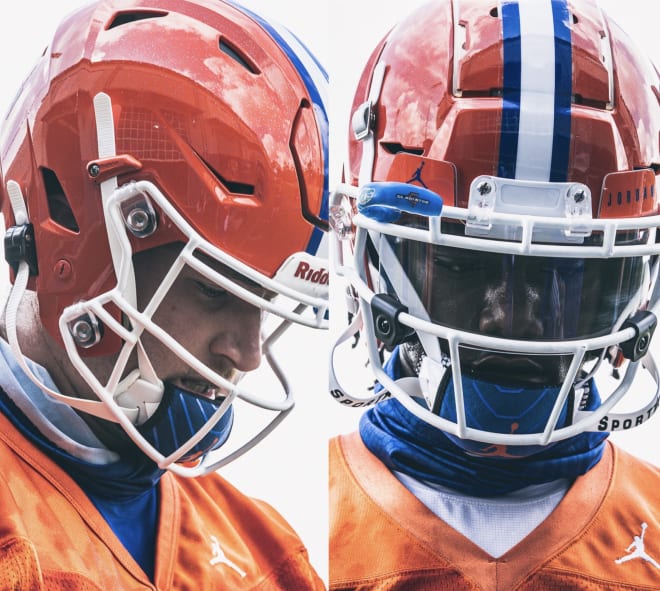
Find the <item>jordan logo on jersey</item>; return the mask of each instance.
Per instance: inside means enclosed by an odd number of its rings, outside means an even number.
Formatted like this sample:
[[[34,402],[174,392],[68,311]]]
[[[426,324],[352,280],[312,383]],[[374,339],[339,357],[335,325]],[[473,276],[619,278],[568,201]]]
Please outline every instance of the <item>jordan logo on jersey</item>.
[[[210,536],[212,547],[212,557],[209,562],[212,565],[224,564],[238,573],[242,579],[248,574],[232,561],[228,558],[220,546],[219,540],[214,536]]]
[[[644,538],[648,525],[645,521],[641,525],[642,530],[640,536],[634,536],[633,542],[625,549],[628,554],[615,560],[615,564],[621,564],[637,558],[644,560],[652,564],[655,568],[660,569],[660,564],[654,559],[646,553]]]

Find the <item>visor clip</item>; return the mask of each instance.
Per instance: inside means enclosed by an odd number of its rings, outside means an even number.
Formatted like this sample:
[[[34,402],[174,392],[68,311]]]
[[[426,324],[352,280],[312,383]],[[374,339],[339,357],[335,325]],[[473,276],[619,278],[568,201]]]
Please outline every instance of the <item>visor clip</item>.
[[[376,118],[376,113],[373,105],[371,101],[366,101],[357,108],[353,114],[351,121],[351,125],[355,139],[361,141],[366,140],[375,128]]]
[[[622,330],[629,328],[633,328],[636,333],[634,337],[620,344],[620,348],[623,355],[626,359],[635,362],[645,356],[650,346],[653,334],[657,324],[657,319],[654,313],[647,310],[640,310],[623,323]]]
[[[102,183],[110,178],[129,173],[134,173],[142,168],[142,163],[130,155],[124,154],[95,160],[87,163],[86,168],[87,174],[89,179],[98,184]]]
[[[414,336],[415,332],[412,328],[404,325],[397,319],[401,312],[407,313],[409,309],[394,297],[388,294],[377,294],[372,298],[371,305],[371,309],[375,333],[376,337],[383,343],[386,348],[390,351],[396,346],[408,340]]]

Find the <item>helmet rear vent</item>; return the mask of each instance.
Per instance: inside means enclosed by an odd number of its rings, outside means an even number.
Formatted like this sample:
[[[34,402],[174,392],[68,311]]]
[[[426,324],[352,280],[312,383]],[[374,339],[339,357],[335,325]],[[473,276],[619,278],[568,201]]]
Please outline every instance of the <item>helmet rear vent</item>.
[[[142,20],[162,17],[167,16],[168,12],[158,11],[139,10],[141,11],[132,11],[118,12],[110,22],[106,28],[108,30],[130,23]]]
[[[248,59],[244,54],[238,51],[235,47],[228,43],[226,39],[220,38],[219,43],[219,49],[238,63],[252,74],[259,74],[260,71],[253,62]]]
[[[53,222],[75,233],[79,233],[79,226],[69,202],[61,185],[55,173],[48,168],[42,167],[41,171],[49,210],[49,214]]]

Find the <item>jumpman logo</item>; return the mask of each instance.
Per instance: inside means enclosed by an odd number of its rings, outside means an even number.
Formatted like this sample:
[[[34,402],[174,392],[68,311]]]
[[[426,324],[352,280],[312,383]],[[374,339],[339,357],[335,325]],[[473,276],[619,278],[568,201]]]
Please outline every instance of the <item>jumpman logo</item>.
[[[660,569],[660,564],[646,553],[645,548],[644,537],[648,526],[646,522],[641,523],[642,528],[641,535],[638,536],[634,536],[633,542],[626,549],[627,555],[615,560],[616,565],[638,558],[644,560],[652,564],[655,568]]]
[[[411,177],[407,182],[408,183],[412,183],[416,181],[421,184],[424,188],[428,188],[426,184],[424,182],[421,177],[421,173],[423,168],[426,162],[422,162],[418,168],[415,171]]]
[[[224,564],[238,573],[241,578],[245,577],[247,573],[227,557],[220,546],[219,540],[214,536],[210,536],[212,547],[212,557],[208,563],[212,565]]]
[[[487,447],[475,452],[478,456],[488,457],[517,458],[521,456],[509,452],[509,446],[507,445],[492,444]],[[519,428],[519,423],[513,422],[510,427],[510,434],[514,434]]]

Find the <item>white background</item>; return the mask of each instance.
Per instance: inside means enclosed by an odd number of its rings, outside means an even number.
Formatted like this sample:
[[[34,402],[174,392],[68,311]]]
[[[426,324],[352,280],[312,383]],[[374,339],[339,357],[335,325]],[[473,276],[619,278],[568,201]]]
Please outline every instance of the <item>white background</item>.
[[[327,438],[335,433],[352,430],[359,413],[340,407],[327,395],[327,334],[293,333],[284,344],[286,367],[290,373],[298,404],[291,415],[268,439],[235,463],[223,469],[223,473],[243,490],[272,502],[299,532],[309,548],[312,561],[322,575],[326,574]],[[363,65],[375,44],[399,19],[424,2],[420,0],[321,0],[245,0],[243,4],[268,17],[274,18],[294,31],[327,68],[331,78],[331,132],[332,136],[331,185],[338,181],[338,172],[344,157],[348,113],[353,90]],[[0,89],[0,112],[4,114],[18,86],[48,42],[61,17],[82,4],[81,0],[24,0],[12,3],[11,10],[0,21],[0,51],[3,79]],[[602,0],[601,4],[635,39],[653,58],[656,64],[660,63],[660,50],[657,33],[660,11],[656,0]],[[658,424],[651,424],[617,438],[620,443],[645,458],[660,463],[657,440],[652,435]]]

